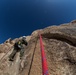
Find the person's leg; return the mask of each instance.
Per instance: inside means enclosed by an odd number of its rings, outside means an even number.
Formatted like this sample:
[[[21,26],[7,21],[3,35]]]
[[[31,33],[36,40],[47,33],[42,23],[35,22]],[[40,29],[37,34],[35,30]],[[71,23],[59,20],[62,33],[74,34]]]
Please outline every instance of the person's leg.
[[[21,49],[20,52],[20,58],[22,58],[24,54],[24,49]]]
[[[9,60],[13,61],[15,55],[17,51],[15,50],[13,50],[13,51],[9,57],[10,59]]]

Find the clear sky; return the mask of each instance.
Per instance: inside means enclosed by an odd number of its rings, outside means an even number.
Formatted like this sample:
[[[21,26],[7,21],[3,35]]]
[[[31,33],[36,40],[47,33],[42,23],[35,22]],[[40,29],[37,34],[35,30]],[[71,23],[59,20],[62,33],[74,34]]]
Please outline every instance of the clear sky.
[[[47,27],[51,25],[58,25],[63,23],[67,23],[71,21],[72,20],[76,19],[76,0],[0,0],[0,43],[4,42],[7,39],[11,37],[12,39],[18,37],[26,35],[30,35],[33,31],[37,29],[41,29]]]

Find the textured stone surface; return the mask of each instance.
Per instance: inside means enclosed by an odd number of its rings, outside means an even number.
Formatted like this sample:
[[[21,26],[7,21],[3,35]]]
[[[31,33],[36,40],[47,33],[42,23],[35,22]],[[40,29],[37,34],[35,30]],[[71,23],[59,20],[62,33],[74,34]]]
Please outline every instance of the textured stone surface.
[[[17,53],[15,57],[15,60],[13,62],[9,61],[9,56],[11,53],[13,49],[13,44],[16,43],[14,42],[20,38],[17,38],[13,40],[12,39],[11,43],[9,39],[2,44],[0,46],[0,75],[42,75],[42,71],[41,54],[40,49],[39,38],[38,33],[41,33],[42,34],[43,42],[46,54],[47,61],[48,65],[49,75],[76,75],[76,20],[73,21],[69,23],[63,24],[62,24],[58,26],[50,26],[43,29],[38,30],[34,31],[31,35],[26,37],[26,38],[28,42],[28,46],[26,47],[25,48],[25,52],[23,57],[20,61],[20,56],[19,58],[20,53]]]

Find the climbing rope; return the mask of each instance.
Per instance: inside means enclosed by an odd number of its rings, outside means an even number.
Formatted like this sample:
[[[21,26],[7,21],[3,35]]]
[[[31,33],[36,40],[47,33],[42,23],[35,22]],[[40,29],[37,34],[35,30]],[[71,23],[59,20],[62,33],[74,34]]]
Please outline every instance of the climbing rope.
[[[39,34],[40,42],[41,53],[42,61],[42,71],[43,75],[49,75],[48,70],[46,58],[44,50],[44,46],[43,46],[41,34]],[[37,40],[36,40],[34,49],[32,58],[29,70],[28,75],[30,75],[31,70],[34,57],[36,48],[37,43],[38,39],[37,37]]]
[[[41,52],[42,62],[42,69],[43,75],[49,75],[48,71],[46,58],[44,48],[42,41],[41,33],[40,35],[39,33],[40,41]]]
[[[34,57],[36,48],[37,43],[38,39],[38,37],[36,40],[34,49],[32,57],[30,66],[29,70],[28,75],[30,75],[31,70]]]

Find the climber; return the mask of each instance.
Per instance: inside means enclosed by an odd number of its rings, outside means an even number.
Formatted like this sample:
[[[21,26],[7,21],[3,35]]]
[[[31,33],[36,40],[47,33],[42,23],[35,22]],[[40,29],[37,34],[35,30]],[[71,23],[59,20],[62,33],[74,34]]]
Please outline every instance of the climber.
[[[28,44],[26,40],[26,37],[24,35],[23,37],[16,42],[15,42],[13,51],[9,57],[9,60],[12,61],[14,60],[14,56],[15,56],[17,52],[20,52],[20,58],[23,56],[24,52],[24,48],[23,44],[27,46]]]

